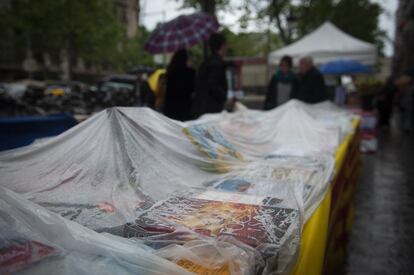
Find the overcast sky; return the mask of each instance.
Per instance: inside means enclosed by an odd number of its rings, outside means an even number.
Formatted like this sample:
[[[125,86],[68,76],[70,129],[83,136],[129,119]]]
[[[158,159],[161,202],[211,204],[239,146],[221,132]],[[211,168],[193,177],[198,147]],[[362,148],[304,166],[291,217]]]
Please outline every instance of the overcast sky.
[[[180,8],[180,1],[172,0],[141,0],[142,6],[141,23],[151,30],[156,26],[156,24],[165,20],[167,21],[181,14],[193,13],[193,10],[189,9],[184,10]],[[380,17],[380,27],[385,30],[392,41],[394,37],[395,27],[394,18],[395,20],[395,14],[398,4],[398,0],[371,0],[382,5],[384,9],[384,13]],[[236,11],[224,12],[219,13],[219,19],[221,24],[231,27],[234,32],[239,30],[237,22],[240,14]],[[387,41],[385,51],[388,56],[392,55],[392,43]],[[248,30],[257,30],[261,27],[251,25]],[[239,2],[243,0],[230,0],[233,2]]]

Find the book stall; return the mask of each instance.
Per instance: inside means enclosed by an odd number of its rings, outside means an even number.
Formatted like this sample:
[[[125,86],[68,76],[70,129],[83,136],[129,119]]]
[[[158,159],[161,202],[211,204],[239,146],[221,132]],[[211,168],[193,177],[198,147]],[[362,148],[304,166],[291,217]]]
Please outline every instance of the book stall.
[[[293,100],[271,111],[250,110],[241,105],[232,113],[207,114],[194,121],[182,122],[174,121],[150,109],[119,107],[106,109],[60,135],[28,146],[0,153],[0,273],[27,274],[319,274],[334,271],[343,261],[348,237],[352,224],[352,198],[361,167],[359,151],[359,117],[328,102],[310,105]]]

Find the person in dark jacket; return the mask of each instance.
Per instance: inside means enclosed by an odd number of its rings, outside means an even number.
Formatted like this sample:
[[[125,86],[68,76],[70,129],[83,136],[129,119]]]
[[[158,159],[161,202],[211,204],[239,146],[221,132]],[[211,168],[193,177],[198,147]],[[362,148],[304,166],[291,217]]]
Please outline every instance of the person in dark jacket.
[[[269,110],[275,108],[275,107],[284,103],[290,99],[295,92],[293,92],[297,89],[298,83],[298,79],[292,71],[293,62],[291,56],[283,56],[279,64],[279,68],[277,72],[272,77],[267,90],[266,97],[264,105],[264,110]]]
[[[305,57],[300,60],[299,65],[299,72],[300,70],[299,79],[299,84],[298,89],[293,92],[292,97],[307,103],[316,103],[328,100],[328,95],[325,84],[323,76],[317,68],[313,65],[313,61],[311,57]]]
[[[224,36],[220,34],[213,34],[209,40],[209,45],[212,53],[202,64],[197,72],[196,81],[196,88],[193,109],[194,118],[196,118],[206,113],[215,113],[220,112],[223,110],[227,97],[227,91],[226,68],[223,58],[225,56],[226,46]]]
[[[395,79],[393,76],[389,76],[387,80],[377,99],[377,106],[379,117],[379,123],[378,123],[380,127],[388,127],[390,124],[390,120],[391,118],[394,101],[394,96],[397,94],[398,90],[397,86],[395,84]]]
[[[167,69],[167,84],[164,110],[164,114],[170,118],[183,121],[191,119],[192,105],[192,95],[194,91],[195,79],[195,70],[191,66],[188,50],[183,49],[176,52],[173,57]]]

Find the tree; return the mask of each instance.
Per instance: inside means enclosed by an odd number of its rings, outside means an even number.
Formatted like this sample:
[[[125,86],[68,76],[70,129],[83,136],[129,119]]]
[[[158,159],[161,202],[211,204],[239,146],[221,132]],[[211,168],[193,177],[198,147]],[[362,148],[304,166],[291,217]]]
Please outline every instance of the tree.
[[[379,28],[379,17],[382,13],[382,9],[380,5],[369,0],[303,0],[294,2],[290,0],[246,0],[239,4],[233,4],[226,0],[207,1],[208,2],[214,2],[218,10],[232,10],[236,9],[244,11],[239,21],[241,26],[247,27],[251,22],[259,22],[261,26],[268,26],[267,30],[270,36],[272,32],[277,32],[282,43],[286,45],[298,39],[312,31],[326,21],[330,21],[349,34],[355,37],[368,42],[376,44],[380,54],[382,54],[384,46],[385,32]],[[204,1],[200,0],[182,0],[185,7],[201,8]]]
[[[282,41],[285,45],[292,42],[293,33],[293,29],[291,28],[290,21],[292,18],[293,11],[296,7],[290,4],[291,1],[287,0],[282,0],[280,1],[276,0],[267,1],[267,4],[261,7],[256,11],[257,15],[257,19],[268,20],[268,24],[276,26],[280,37]],[[251,5],[255,7],[259,7],[252,1]]]
[[[236,56],[247,56],[254,57],[261,56],[259,57],[267,56],[269,49],[279,46],[280,42],[279,37],[275,35],[271,36],[270,46],[268,45],[269,41],[266,33],[262,32],[235,33],[226,27],[222,32],[226,38],[227,42],[227,55],[231,57]]]
[[[72,65],[80,57],[87,63],[107,67],[121,67],[132,60],[137,60],[137,53],[132,53],[135,46],[135,51],[139,52],[139,45],[143,42],[138,38],[128,39],[125,28],[118,20],[114,13],[112,0],[38,0],[34,1],[16,0],[10,11],[4,11],[0,15],[0,21],[10,30],[13,35],[9,35],[13,40],[21,55],[29,45],[35,56],[39,56],[46,52],[53,56],[59,56],[61,49],[65,49],[70,76]]]
[[[326,21],[330,21],[349,34],[367,42],[376,43],[381,54],[383,49],[383,41],[386,33],[379,28],[379,17],[382,12],[381,6],[368,0],[303,0],[294,4],[288,0],[269,0],[265,1],[255,0],[247,0],[245,5],[251,14],[256,14],[255,20],[267,21],[276,26],[281,39],[284,44],[288,44],[310,32]]]
[[[216,7],[220,7],[222,9],[226,7],[230,4],[230,0],[182,0],[183,6],[183,8],[187,8],[190,7],[200,11],[206,12],[214,16],[216,15]],[[203,54],[205,59],[208,55],[209,50],[208,47],[207,42],[203,42]],[[181,0],[177,0],[175,1],[179,1]]]
[[[228,7],[230,3],[230,0],[175,0],[183,3],[183,8],[194,8],[197,10],[203,11],[211,14],[214,15],[216,14],[216,10],[217,8],[222,9],[224,9]]]
[[[142,26],[138,28],[139,35],[132,38],[128,38],[124,35],[120,41],[123,46],[122,52],[116,51],[117,55],[114,59],[113,65],[118,66],[116,67],[120,70],[127,68],[130,68],[138,64],[143,65],[153,65],[153,59],[152,55],[143,50],[143,46],[146,40],[148,40],[150,36],[150,32],[144,27]]]
[[[222,33],[225,37],[227,41],[227,57],[263,57],[268,56],[269,50],[280,46],[281,44],[279,37],[276,35],[272,35],[269,42],[267,33],[260,32],[250,33],[235,33],[227,28],[222,29]],[[199,67],[203,59],[203,45],[199,44],[191,48],[191,57],[194,67]]]

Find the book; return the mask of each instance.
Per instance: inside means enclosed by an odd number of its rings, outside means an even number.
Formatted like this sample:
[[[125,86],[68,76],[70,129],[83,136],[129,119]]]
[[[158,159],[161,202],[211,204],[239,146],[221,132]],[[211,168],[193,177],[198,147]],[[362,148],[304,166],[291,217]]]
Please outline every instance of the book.
[[[210,191],[205,191],[196,195],[188,196],[174,196],[154,206],[149,210],[141,215],[135,222],[135,226],[149,235],[171,233],[188,229],[200,234],[211,237],[217,237],[226,235],[231,236],[244,243],[253,247],[257,247],[261,245],[280,247],[294,230],[299,226],[299,212],[293,209],[278,207],[271,205],[264,205],[264,202],[269,200],[264,196],[255,196],[222,192]]]
[[[186,269],[187,270],[196,274],[205,275],[231,275],[230,270],[228,264],[226,264],[221,267],[215,269],[202,266],[185,259],[182,259],[178,261],[177,260],[176,264]]]
[[[58,254],[58,250],[55,248],[37,241],[25,239],[15,239],[7,240],[3,239],[0,243],[0,274],[6,274],[13,273],[19,270],[27,267],[44,259]]]
[[[234,146],[234,145],[227,140],[216,127],[210,124],[198,124],[183,129],[183,131],[189,139],[207,158],[209,160],[213,162],[213,167],[207,167],[206,169],[212,169],[218,172],[227,172],[231,170],[231,165],[230,163],[235,161],[239,162],[244,160],[242,155]]]

